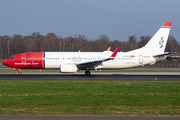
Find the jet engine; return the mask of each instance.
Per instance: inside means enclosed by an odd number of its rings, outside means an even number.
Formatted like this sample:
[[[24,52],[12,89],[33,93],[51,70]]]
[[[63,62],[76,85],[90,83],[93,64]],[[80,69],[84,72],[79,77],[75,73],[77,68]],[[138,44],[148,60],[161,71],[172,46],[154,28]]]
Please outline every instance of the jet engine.
[[[64,64],[60,65],[60,72],[65,72],[66,73],[71,72],[69,73],[75,72],[79,71],[78,70],[77,66],[74,64]]]

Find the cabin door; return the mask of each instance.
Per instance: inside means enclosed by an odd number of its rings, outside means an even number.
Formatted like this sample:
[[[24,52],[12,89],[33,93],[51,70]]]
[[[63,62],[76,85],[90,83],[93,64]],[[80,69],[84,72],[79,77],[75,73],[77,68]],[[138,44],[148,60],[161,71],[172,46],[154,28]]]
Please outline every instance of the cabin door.
[[[26,63],[26,54],[22,54],[21,58],[21,62],[24,63]]]
[[[139,55],[139,64],[143,64],[143,55]]]

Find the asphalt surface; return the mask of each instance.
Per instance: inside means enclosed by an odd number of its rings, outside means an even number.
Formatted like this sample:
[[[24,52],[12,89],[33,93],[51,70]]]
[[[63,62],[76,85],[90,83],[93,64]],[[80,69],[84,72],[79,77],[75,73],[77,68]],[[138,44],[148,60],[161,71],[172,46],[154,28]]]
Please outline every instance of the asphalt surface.
[[[180,116],[0,116],[0,120],[179,120],[180,118]]]
[[[178,72],[142,72],[144,73],[136,72],[123,72],[119,73],[93,73],[89,76],[87,76],[83,73],[24,73],[21,75],[16,74],[18,73],[0,73],[0,79],[3,80],[7,79],[24,80],[43,80],[41,79],[50,80],[69,80],[67,79],[74,80],[180,80],[180,73]]]

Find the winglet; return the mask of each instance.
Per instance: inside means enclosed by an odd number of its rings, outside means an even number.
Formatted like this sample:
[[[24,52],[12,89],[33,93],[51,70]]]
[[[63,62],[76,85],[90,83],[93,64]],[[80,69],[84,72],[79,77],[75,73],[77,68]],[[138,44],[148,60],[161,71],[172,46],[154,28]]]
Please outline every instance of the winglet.
[[[118,46],[112,55],[111,54],[111,58],[117,57],[116,56],[119,49],[119,47]]]
[[[108,47],[107,51],[110,51],[111,47]]]

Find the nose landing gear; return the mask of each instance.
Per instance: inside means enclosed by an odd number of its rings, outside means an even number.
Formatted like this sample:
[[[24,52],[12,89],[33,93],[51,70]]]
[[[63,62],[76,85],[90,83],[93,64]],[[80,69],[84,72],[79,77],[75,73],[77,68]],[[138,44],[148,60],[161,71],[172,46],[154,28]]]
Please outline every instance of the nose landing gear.
[[[18,71],[18,75],[22,75],[22,73],[19,68],[13,68],[13,70]]]
[[[20,71],[19,70],[18,75],[22,75],[22,72]]]
[[[85,71],[86,76],[90,76],[91,74],[92,73],[88,70]]]

